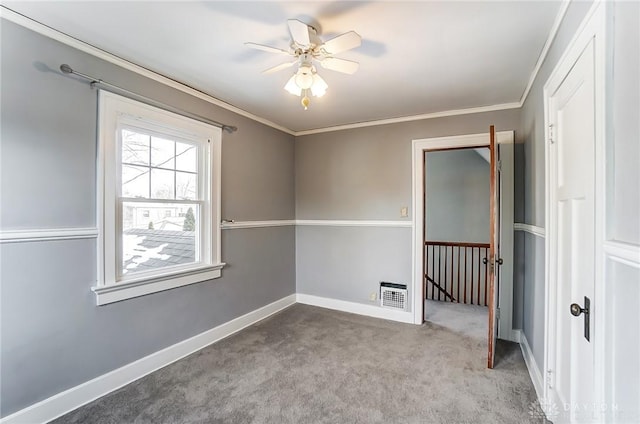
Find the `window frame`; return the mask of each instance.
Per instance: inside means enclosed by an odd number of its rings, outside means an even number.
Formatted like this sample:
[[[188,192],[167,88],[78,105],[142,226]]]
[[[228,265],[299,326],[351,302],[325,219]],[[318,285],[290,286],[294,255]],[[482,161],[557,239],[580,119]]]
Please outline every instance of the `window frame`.
[[[98,246],[97,286],[93,287],[98,305],[106,304],[220,277],[222,268],[225,264],[221,262],[220,222],[221,162],[221,129],[217,127],[125,97],[100,89],[98,115],[97,198]],[[194,145],[198,150],[198,185],[197,200],[153,199],[136,198],[135,201],[154,203],[193,203],[199,205],[198,224],[200,229],[196,238],[196,263],[167,267],[152,271],[133,273],[129,276],[122,275],[122,250],[123,204],[132,200],[121,196],[122,180],[121,136],[123,128],[143,131],[148,134]]]

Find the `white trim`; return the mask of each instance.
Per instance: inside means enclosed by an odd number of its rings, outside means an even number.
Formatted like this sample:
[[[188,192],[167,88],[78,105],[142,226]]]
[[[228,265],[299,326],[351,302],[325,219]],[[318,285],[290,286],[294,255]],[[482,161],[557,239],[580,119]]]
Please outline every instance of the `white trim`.
[[[48,422],[63,415],[130,383],[189,355],[264,319],[296,303],[296,295],[292,294],[279,300],[192,337],[156,352],[110,372],[62,392],[1,419],[0,423],[5,424],[32,423]]]
[[[522,337],[522,330],[518,329],[512,329],[510,340],[516,343],[521,343]]]
[[[47,37],[83,52],[143,76],[212,104],[291,135],[295,135],[294,131],[220,100],[210,95],[150,70],[142,67],[59,31],[18,13],[17,13],[3,5],[0,8],[0,17]]]
[[[385,319],[410,324],[414,323],[412,312],[399,311],[379,306],[370,305],[318,296],[298,293],[296,296],[297,303],[305,304],[345,312],[377,318]]]
[[[22,242],[45,241],[81,239],[89,239],[98,237],[98,229],[95,227],[88,227],[86,228],[62,228],[40,229],[12,230],[8,230],[0,231],[0,243],[13,243]]]
[[[395,227],[408,228],[412,227],[412,221],[408,220],[402,221],[380,220],[296,220],[296,225],[303,226],[336,226],[359,227],[363,226],[370,227]]]
[[[103,305],[158,292],[206,281],[221,277],[221,269],[227,264],[221,263],[204,267],[198,270],[191,269],[188,271],[175,274],[165,274],[157,278],[122,282],[108,285],[101,285],[90,288],[96,294],[96,305]]]
[[[616,241],[607,241],[603,243],[603,248],[605,255],[614,261],[636,268],[640,268],[640,246]]]
[[[229,229],[257,228],[271,227],[290,226],[297,225],[295,220],[270,220],[266,221],[223,221],[220,228],[224,230]]]
[[[528,343],[526,336],[522,330],[513,330],[517,334],[524,360],[526,365],[532,382],[537,395],[538,400],[541,404],[543,403],[544,395],[543,377],[539,367],[535,360],[533,353]]]
[[[298,131],[294,133],[295,137],[328,132],[367,127],[400,123],[445,117],[470,114],[489,112],[511,109],[517,109],[523,105],[519,102],[508,103],[486,106],[477,107],[445,111],[423,114],[392,118],[368,121],[335,126],[308,130]]]
[[[560,9],[557,14],[547,39],[539,56],[526,88],[519,103],[521,108],[526,100],[530,91],[547,56],[549,50],[555,38],[566,13],[571,2],[571,0],[561,2]]]
[[[546,234],[545,229],[545,228],[533,225],[521,223],[514,223],[514,231],[521,231],[529,233],[539,237],[544,238]]]

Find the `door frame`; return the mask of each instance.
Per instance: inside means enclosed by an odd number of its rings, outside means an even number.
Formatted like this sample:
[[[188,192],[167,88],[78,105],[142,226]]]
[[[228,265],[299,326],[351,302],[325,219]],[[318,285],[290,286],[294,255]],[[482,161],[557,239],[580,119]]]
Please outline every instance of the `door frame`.
[[[426,168],[424,161],[424,153],[431,150],[446,149],[456,149],[489,146],[489,132],[485,133],[418,139],[412,140],[412,271],[412,307],[414,324],[421,325],[424,321],[423,262],[423,243],[425,207],[424,194],[424,185]],[[498,338],[518,342],[517,336],[513,330],[513,204],[514,188],[513,173],[513,153],[514,131],[501,131],[496,133],[496,141],[504,152],[502,159],[502,194],[500,207],[502,211],[502,224],[501,229],[502,239],[501,254],[504,261],[501,272],[500,297],[500,320],[498,326]]]
[[[594,89],[595,149],[595,230],[594,297],[591,308],[593,322],[594,364],[594,397],[596,405],[604,405],[605,398],[604,371],[604,340],[603,336],[605,315],[604,288],[604,248],[606,219],[605,215],[606,197],[606,163],[607,153],[605,145],[606,99],[605,92],[606,70],[606,5],[602,2],[596,2],[589,11],[543,87],[545,159],[545,221],[546,225],[545,250],[545,318],[543,392],[543,400],[551,401],[555,372],[551,367],[556,347],[554,332],[557,321],[554,308],[556,298],[557,282],[553,276],[556,270],[552,259],[556,257],[558,247],[552,242],[557,234],[557,215],[552,207],[554,199],[552,191],[555,175],[552,171],[551,161],[556,159],[551,156],[549,147],[553,135],[549,127],[550,117],[549,102],[551,97],[560,86],[571,69],[589,43],[594,42],[594,73],[595,85]],[[564,405],[556,405],[561,411]]]

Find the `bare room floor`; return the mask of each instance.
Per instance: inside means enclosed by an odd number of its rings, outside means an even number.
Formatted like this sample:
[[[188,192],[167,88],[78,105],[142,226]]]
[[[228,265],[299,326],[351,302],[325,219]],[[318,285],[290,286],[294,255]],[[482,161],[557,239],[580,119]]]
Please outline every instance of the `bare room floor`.
[[[541,422],[532,412],[535,393],[517,343],[504,343],[502,359],[495,370],[486,369],[486,341],[432,322],[419,326],[386,321],[304,305],[297,304],[240,332],[170,365],[58,419],[56,423],[290,423],[501,423]]]

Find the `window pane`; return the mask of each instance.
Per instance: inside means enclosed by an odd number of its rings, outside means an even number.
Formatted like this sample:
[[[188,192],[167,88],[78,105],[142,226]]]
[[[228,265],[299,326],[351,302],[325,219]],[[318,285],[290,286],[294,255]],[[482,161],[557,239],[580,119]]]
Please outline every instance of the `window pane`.
[[[196,174],[187,173],[183,172],[176,172],[176,199],[197,200],[197,181]]]
[[[176,142],[176,169],[184,171],[197,172],[197,150],[195,146],[188,144]]]
[[[129,130],[122,130],[122,162],[132,164],[149,165],[149,136],[144,134],[137,133]]]
[[[149,196],[149,168],[137,166],[123,165],[122,166],[122,197],[141,198],[139,197],[146,198]]]
[[[198,246],[196,232],[199,213],[199,205],[183,204],[149,203],[141,203],[125,202],[123,206],[122,263],[122,274],[128,276],[140,272],[146,272],[168,267],[188,264],[200,261],[197,256]]]
[[[174,178],[175,172],[171,171],[156,169],[151,169],[151,197],[157,199],[174,199]]]
[[[151,165],[153,166],[165,168],[174,169],[175,151],[175,141],[164,139],[156,137],[152,137],[151,142]]]

